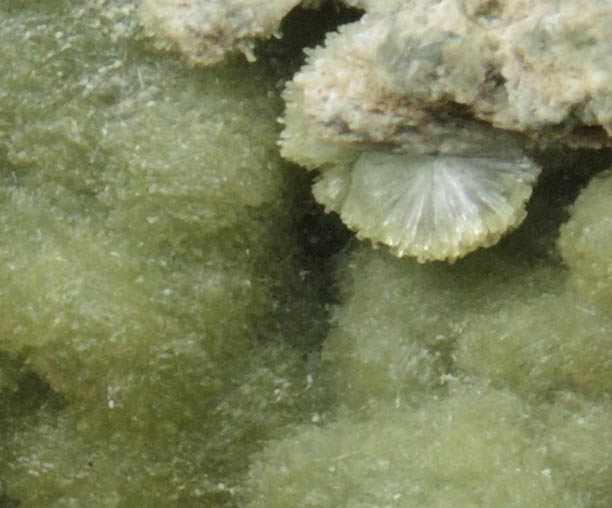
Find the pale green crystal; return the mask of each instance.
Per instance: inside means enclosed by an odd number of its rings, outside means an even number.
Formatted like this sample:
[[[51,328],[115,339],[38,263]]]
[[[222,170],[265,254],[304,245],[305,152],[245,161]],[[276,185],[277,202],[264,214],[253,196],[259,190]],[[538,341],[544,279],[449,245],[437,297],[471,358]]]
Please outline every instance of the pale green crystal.
[[[566,270],[554,249],[556,232],[564,212],[553,177],[534,198],[530,218],[518,231],[495,247],[470,256],[451,266],[437,263],[424,266],[363,247],[343,256],[339,266],[340,304],[334,312],[330,334],[322,349],[323,364],[336,395],[335,412],[313,425],[295,427],[293,433],[269,444],[251,465],[249,486],[251,494],[250,508],[304,505],[320,507],[357,506],[466,506],[570,506],[607,507],[612,499],[609,466],[612,459],[610,351],[611,317],[573,293]]]
[[[231,506],[240,491],[237,484],[249,453],[284,423],[300,421],[311,408],[316,390],[309,390],[307,364],[283,336],[285,330],[301,331],[305,319],[294,310],[313,311],[317,303],[306,301],[308,290],[299,277],[291,172],[276,153],[278,103],[274,75],[267,66],[241,64],[205,72],[187,70],[178,59],[150,52],[141,37],[134,1],[0,4],[0,31],[5,48],[0,63],[2,86],[0,241],[0,349],[23,357],[34,377],[50,384],[48,399],[61,398],[64,409],[43,402],[13,422],[3,439],[0,477],[4,498],[29,506]],[[0,390],[8,401],[20,385],[14,362],[3,360]]]
[[[612,203],[610,199],[610,193],[612,189],[612,172],[608,170],[594,178],[582,192],[572,207],[572,219],[566,223],[561,230],[559,241],[559,247],[565,261],[572,271],[572,283],[584,297],[600,306],[608,312],[612,311],[612,258],[610,254],[612,250]]]
[[[551,149],[528,154],[544,169],[525,222],[498,245],[449,265],[394,258],[384,251],[349,244],[330,261],[330,245],[315,253],[321,237],[343,245],[334,228],[307,231],[306,221],[327,225],[303,197],[308,183],[277,154],[280,76],[293,56],[268,52],[254,65],[236,62],[205,71],[188,69],[177,55],[157,52],[155,42],[142,36],[136,2],[125,0],[0,1],[0,105],[0,505],[45,508],[80,506],[133,508],[175,506],[216,508],[245,507],[477,506],[610,508],[612,445],[610,310],[607,293],[609,172],[592,181],[567,214],[566,208],[589,175],[612,164],[610,154]],[[375,144],[326,143],[295,137],[308,165],[330,161],[341,171]],[[513,137],[472,123],[469,130],[456,129],[458,146],[475,135],[481,147],[489,135],[510,141]],[[482,16],[495,10],[493,3],[468,1],[465,8]],[[383,14],[386,2],[351,2]],[[304,135],[325,127],[305,124]]]
[[[604,506],[612,490],[607,482],[612,433],[606,424],[612,416],[612,406],[598,407],[570,396],[556,404],[536,411],[515,395],[504,391],[468,384],[454,389],[449,396],[441,400],[436,399],[417,410],[410,408],[381,410],[377,418],[361,423],[345,417],[325,427],[296,428],[293,436],[271,444],[252,466],[250,483],[252,498],[249,508],[279,508],[289,506],[346,507],[387,506],[411,508],[430,506],[469,508],[477,506],[530,507]],[[589,448],[593,462],[573,450],[575,446]],[[553,418],[573,413],[573,421],[560,423]],[[585,492],[573,488],[577,484],[592,488]],[[598,436],[604,440],[604,448],[597,450]],[[584,482],[575,482],[578,475]]]

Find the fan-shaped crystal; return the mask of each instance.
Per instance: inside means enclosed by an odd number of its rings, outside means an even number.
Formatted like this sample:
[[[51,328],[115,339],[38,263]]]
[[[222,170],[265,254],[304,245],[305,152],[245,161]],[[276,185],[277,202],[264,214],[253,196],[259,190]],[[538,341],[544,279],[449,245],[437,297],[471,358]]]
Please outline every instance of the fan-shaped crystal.
[[[388,245],[397,256],[412,255],[421,262],[433,260],[454,260],[481,246],[490,246],[497,242],[508,229],[517,226],[525,216],[524,204],[531,194],[532,185],[541,170],[519,151],[513,152],[513,157],[497,158],[490,156],[418,155],[371,151],[362,154],[351,169],[345,167],[325,171],[315,187],[315,197],[329,209],[338,212],[345,223],[358,232],[358,236]]]

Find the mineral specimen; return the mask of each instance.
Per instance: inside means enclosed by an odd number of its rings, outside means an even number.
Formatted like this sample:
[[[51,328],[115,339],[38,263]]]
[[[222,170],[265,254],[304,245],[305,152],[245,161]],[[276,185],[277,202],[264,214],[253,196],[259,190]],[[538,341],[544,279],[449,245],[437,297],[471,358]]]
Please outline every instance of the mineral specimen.
[[[612,312],[612,259],[609,254],[612,250],[612,203],[610,199],[612,191],[612,170],[608,170],[596,176],[581,193],[572,207],[572,217],[561,229],[559,247],[565,261],[572,270],[572,283],[582,296],[608,312]]]
[[[523,1],[509,3],[449,0],[418,0],[414,2],[382,1],[359,20],[328,36],[324,46],[308,52],[308,62],[289,83],[284,94],[287,105],[281,142],[282,155],[322,174],[313,192],[326,209],[336,211],[360,236],[389,245],[397,255],[409,254],[420,260],[455,259],[481,246],[488,246],[498,241],[504,232],[518,225],[524,216],[523,206],[540,169],[521,153],[521,145],[562,143],[573,146],[598,147],[609,145],[612,128],[609,100],[609,44],[605,29],[612,16],[608,2],[584,10],[577,2],[539,2],[536,10]]]
[[[478,506],[528,506],[536,508],[585,506],[604,508],[610,496],[609,476],[604,472],[609,467],[612,407],[609,403],[598,405],[574,395],[563,396],[555,404],[534,408],[511,392],[480,385],[466,384],[452,389],[449,395],[417,409],[409,407],[380,409],[377,419],[362,421],[345,416],[325,427],[299,427],[287,438],[274,442],[253,462],[249,484],[252,494],[248,508],[283,508],[289,506],[310,506],[320,508],[363,506],[384,506],[408,508],[441,507],[472,508]],[[588,488],[584,491],[574,488],[578,484]]]
[[[314,188],[314,196],[330,210],[338,211],[344,222],[358,231],[358,236],[387,244],[397,256],[410,255],[421,261],[444,259],[454,260],[479,246],[489,246],[496,243],[508,228],[519,225],[525,216],[523,205],[531,194],[531,186],[540,170],[519,152],[504,151],[501,146],[498,153],[471,156],[448,155],[427,155],[371,151],[362,153],[351,168],[344,167],[327,170]]]
[[[266,0],[265,4],[259,0],[142,0],[140,14],[147,33],[154,40],[156,45],[163,48],[177,48],[191,65],[209,65],[217,63],[234,54],[240,53],[250,61],[255,61],[254,49],[257,41],[275,36],[280,37],[280,25],[283,19],[294,7],[315,8],[321,5],[325,0]],[[377,4],[369,0],[343,0],[344,4],[362,8],[370,3]]]
[[[274,88],[276,79],[264,62],[203,71],[186,69],[181,60],[151,50],[141,36],[136,3],[129,0],[29,2],[0,2],[0,36],[4,46],[0,62],[0,232],[0,352],[0,505],[54,508],[70,506],[233,506],[239,466],[270,429],[301,419],[298,400],[306,402],[316,390],[307,390],[307,367],[300,352],[286,344],[282,336],[287,326],[299,336],[301,313],[293,311],[292,283],[300,284],[293,210],[291,175],[276,149],[281,102]],[[313,319],[306,303],[303,314]]]
[[[329,36],[326,49],[311,50],[311,61],[287,88],[286,127],[282,149],[304,165],[324,173],[314,192],[348,208],[370,229],[387,213],[362,187],[386,179],[414,188],[428,226],[395,248],[425,260],[446,249],[452,259],[468,248],[462,237],[492,244],[506,227],[500,215],[471,209],[462,215],[479,227],[453,230],[426,253],[420,246],[432,242],[439,201],[449,202],[456,225],[467,202],[490,206],[515,226],[539,169],[522,151],[543,167],[521,227],[498,243],[455,262],[422,264],[353,242],[329,254],[314,254],[303,218],[321,215],[306,199],[308,178],[278,156],[279,82],[293,70],[297,51],[271,39],[253,65],[238,58],[210,69],[186,67],[184,59],[157,50],[140,27],[138,15],[156,6],[169,16],[179,3],[126,0],[0,0],[0,232],[0,505],[39,508],[243,507],[488,506],[609,508],[612,504],[612,417],[609,172],[604,172],[568,207],[590,176],[612,166],[612,151],[567,148],[606,145],[605,101],[598,102],[592,125],[580,106],[557,124],[554,101],[536,105],[533,119],[505,90],[513,67],[450,66],[467,43],[489,63],[488,44],[507,14],[526,28],[547,9],[570,10],[581,31],[562,38],[577,41],[574,65],[594,88],[593,55],[602,56],[593,9],[606,19],[607,2],[583,3],[584,13],[566,2],[411,2],[423,23],[411,22],[406,1],[346,1],[367,11],[363,20]],[[454,27],[457,37],[428,31],[430,15],[449,30],[457,15],[476,24]],[[376,55],[369,55],[370,22],[379,19],[383,39]],[[365,43],[354,47],[357,60],[339,50],[351,31]],[[372,86],[340,79],[348,69],[359,68]],[[540,71],[526,67],[516,74],[513,87],[520,88]],[[226,47],[224,53],[250,49],[254,33]],[[201,1],[209,13],[246,3]],[[403,24],[433,44],[408,43]],[[449,56],[446,67],[427,67],[438,59],[436,47]],[[321,90],[306,79],[321,64]],[[408,197],[385,183],[402,210]],[[403,44],[422,59],[403,60]],[[549,143],[547,151],[532,151],[528,143]],[[380,84],[389,94],[369,103]],[[494,52],[494,64],[514,53]],[[569,84],[557,96],[576,97]],[[520,42],[533,51],[527,29]],[[309,9],[293,15],[319,19]],[[437,72],[446,69],[452,78],[447,84]],[[484,71],[485,85],[473,88]],[[328,65],[332,55],[343,65]],[[365,199],[369,214],[358,208]]]
[[[144,0],[141,9],[141,16],[149,34],[161,36],[158,40],[158,44],[174,45],[185,55],[191,64],[208,65],[222,61],[228,54],[240,52],[250,61],[256,60],[253,51],[256,39],[269,37],[277,33],[282,18],[302,0],[267,0],[264,7],[259,0]],[[320,0],[309,1],[305,0],[304,4],[316,5]]]
[[[322,173],[313,193],[328,211],[335,211],[362,238],[388,245],[397,256],[410,255],[421,261],[444,259],[454,260],[480,247],[495,244],[507,231],[519,225],[525,216],[524,206],[540,170],[523,152],[525,146],[555,143],[592,148],[611,145],[612,113],[608,105],[610,96],[607,30],[612,11],[608,1],[586,8],[575,2],[547,0],[534,8],[525,0],[508,3],[481,0],[345,1],[366,11],[362,18],[328,35],[324,46],[308,51],[308,62],[288,84],[284,95],[286,106],[280,152],[287,158]],[[268,36],[276,30],[283,16],[300,2],[293,0],[269,2],[264,9],[255,9],[252,1],[145,0],[141,14],[150,32],[177,45],[191,63],[208,64],[220,61],[227,53],[241,51],[251,60],[254,38]],[[302,2],[315,7],[318,2]]]
[[[564,215],[563,206],[553,205],[554,186],[548,181],[534,196],[524,227],[495,247],[472,254],[451,266],[441,263],[422,265],[362,246],[343,255],[337,274],[340,292],[329,335],[323,346],[322,361],[336,395],[335,414],[314,424],[294,426],[292,432],[267,444],[251,463],[248,485],[251,499],[248,508],[271,508],[307,504],[321,508],[361,505],[411,507],[535,506],[608,508],[612,497],[609,466],[612,456],[612,375],[612,321],[609,312],[587,303],[572,287],[573,265],[569,274],[554,248],[558,226]],[[610,255],[595,247],[589,258],[609,259]],[[566,227],[567,242],[574,234],[574,227]],[[574,214],[583,215],[584,207],[575,205]],[[589,250],[589,243],[580,241],[580,250]]]

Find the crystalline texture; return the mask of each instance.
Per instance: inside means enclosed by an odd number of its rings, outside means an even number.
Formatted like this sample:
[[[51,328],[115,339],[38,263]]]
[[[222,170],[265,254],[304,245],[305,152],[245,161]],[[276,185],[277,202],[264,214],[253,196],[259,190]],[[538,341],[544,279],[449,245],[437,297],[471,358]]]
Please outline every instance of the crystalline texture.
[[[372,151],[363,153],[356,162],[351,172],[344,175],[346,188],[344,192],[338,190],[337,172],[326,172],[314,191],[317,199],[329,208],[339,212],[343,220],[361,236],[389,245],[397,256],[410,255],[422,261],[446,259],[454,260],[477,247],[494,244],[507,229],[518,225],[525,217],[524,204],[531,194],[531,187],[540,169],[518,151],[513,159],[500,159],[489,156],[444,156],[401,154]]]
[[[299,3],[299,0],[276,0],[267,2],[264,9],[257,0],[229,0],[217,1],[195,0],[143,0],[141,17],[149,33],[158,36],[175,46],[186,56],[190,63],[201,65],[211,65],[224,59],[228,53],[242,52],[250,62],[254,60],[253,50],[256,39],[268,37],[276,32],[283,16]]]

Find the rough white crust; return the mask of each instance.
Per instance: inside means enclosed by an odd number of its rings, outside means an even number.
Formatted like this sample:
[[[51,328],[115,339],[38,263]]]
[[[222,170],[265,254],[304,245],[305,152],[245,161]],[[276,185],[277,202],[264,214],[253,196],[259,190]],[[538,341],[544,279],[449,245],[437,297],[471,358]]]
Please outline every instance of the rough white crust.
[[[250,62],[254,60],[253,49],[256,38],[268,38],[276,32],[282,19],[301,0],[267,0],[263,3],[259,0],[143,0],[141,11],[141,19],[148,33],[168,45],[178,47],[192,65],[210,65],[222,61],[229,53],[242,52]]]
[[[458,104],[435,104],[443,94],[431,100],[421,94],[398,90],[379,61],[393,32],[387,16],[368,13],[358,22],[340,28],[339,32],[328,37],[325,45],[309,52],[307,63],[287,86],[283,96],[287,104],[281,141],[281,154],[311,169],[320,169],[321,175],[313,194],[330,211],[334,211],[362,238],[387,245],[397,256],[414,256],[420,261],[454,260],[478,248],[494,245],[509,229],[517,226],[525,217],[524,207],[540,169],[524,155],[515,136],[479,120],[461,110]],[[463,97],[469,97],[469,72],[461,73]],[[420,88],[427,92],[428,86],[424,81]]]

